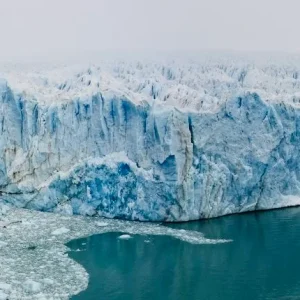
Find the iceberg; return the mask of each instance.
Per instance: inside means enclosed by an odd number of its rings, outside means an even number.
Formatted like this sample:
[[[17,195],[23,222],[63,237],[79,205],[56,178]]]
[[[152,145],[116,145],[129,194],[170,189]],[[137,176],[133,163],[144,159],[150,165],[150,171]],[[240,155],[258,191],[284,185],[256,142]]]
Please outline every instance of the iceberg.
[[[215,217],[228,214],[300,205],[300,59],[273,63],[226,58],[215,60],[156,62],[105,62],[89,66],[82,65],[13,67],[9,66],[2,67],[0,87],[0,201],[13,206],[43,211],[145,221],[184,221]]]

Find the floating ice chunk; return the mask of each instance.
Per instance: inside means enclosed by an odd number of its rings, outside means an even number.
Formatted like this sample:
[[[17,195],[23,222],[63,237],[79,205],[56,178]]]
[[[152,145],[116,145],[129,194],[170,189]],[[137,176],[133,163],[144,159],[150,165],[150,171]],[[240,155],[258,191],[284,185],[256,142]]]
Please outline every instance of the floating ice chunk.
[[[4,228],[8,225],[7,222],[0,221],[0,229],[1,227]]]
[[[120,239],[127,240],[133,238],[131,236],[127,234],[122,234],[124,235],[121,235],[117,238]]]
[[[0,290],[7,291],[11,290],[11,285],[6,283],[0,282]]]
[[[8,300],[9,299],[8,296],[9,298],[8,294],[5,293],[0,290],[0,300]]]
[[[54,284],[54,280],[48,278],[44,278],[43,281],[46,285],[53,285]]]
[[[7,245],[7,243],[2,241],[0,241],[0,248],[1,248]]]
[[[73,209],[71,205],[67,203],[60,205],[58,205],[54,211],[54,212],[59,213],[65,215],[73,215]]]
[[[95,223],[95,224],[100,227],[104,227],[110,225],[106,222],[100,221],[98,222]]]
[[[10,209],[10,207],[9,206],[4,204],[0,204],[0,215],[6,215]]]
[[[68,228],[62,227],[60,228],[59,228],[53,231],[52,234],[53,235],[60,235],[68,233],[70,230]]]
[[[24,289],[28,292],[38,293],[41,289],[41,285],[40,283],[33,280],[28,279],[28,280],[25,281],[24,285]]]

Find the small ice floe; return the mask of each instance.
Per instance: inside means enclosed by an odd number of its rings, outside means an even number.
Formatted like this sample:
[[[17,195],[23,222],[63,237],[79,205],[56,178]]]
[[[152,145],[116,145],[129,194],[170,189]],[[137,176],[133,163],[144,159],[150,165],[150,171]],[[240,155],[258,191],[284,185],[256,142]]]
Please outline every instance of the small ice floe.
[[[77,249],[72,250],[72,249],[67,252],[82,252],[86,250],[82,249],[77,248]]]
[[[132,238],[133,237],[127,234],[122,234],[124,235],[120,235],[118,238],[118,239],[127,240]]]
[[[24,288],[27,292],[31,293],[33,293],[31,292],[36,293],[40,292],[41,288],[41,284],[40,283],[33,280],[31,280],[29,279],[24,282]]]
[[[4,215],[3,216],[7,215],[7,214],[11,208],[11,207],[8,206],[3,204],[0,204],[0,215]]]
[[[0,282],[0,290],[4,291],[8,291],[11,290],[11,285],[6,283]]]
[[[110,225],[108,223],[101,221],[99,221],[95,223],[98,227],[104,227]]]
[[[55,230],[50,234],[54,235],[60,235],[68,233],[70,230],[68,228],[62,227],[60,228],[59,228]]]
[[[0,222],[0,228],[6,228],[8,224],[7,222],[1,221]]]
[[[53,285],[54,284],[54,280],[48,278],[44,278],[43,281],[46,285]]]
[[[18,224],[23,222],[20,220],[19,221],[15,221],[11,222],[7,223],[9,222],[0,221],[0,228],[7,228],[8,226]]]
[[[0,300],[8,300],[9,298],[8,294],[7,294],[0,290]]]
[[[0,241],[0,248],[4,247],[8,244],[6,242]]]

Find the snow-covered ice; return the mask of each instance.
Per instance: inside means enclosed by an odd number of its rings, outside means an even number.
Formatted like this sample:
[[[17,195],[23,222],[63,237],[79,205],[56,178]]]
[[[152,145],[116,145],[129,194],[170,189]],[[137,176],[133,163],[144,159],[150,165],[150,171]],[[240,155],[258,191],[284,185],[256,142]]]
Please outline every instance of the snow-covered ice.
[[[229,242],[231,240],[217,240],[205,238],[200,232],[192,231],[181,231],[156,224],[144,223],[116,220],[106,220],[99,218],[91,218],[79,216],[68,216],[13,208],[0,218],[9,224],[6,228],[0,228],[1,240],[6,243],[0,252],[0,299],[18,300],[63,299],[68,299],[72,296],[87,288],[89,278],[84,268],[68,257],[66,253],[69,249],[64,245],[70,240],[96,234],[111,232],[119,232],[126,236],[136,234],[147,235],[167,235],[194,244],[215,244]],[[99,226],[99,222],[108,224],[105,226]],[[52,235],[56,231],[64,234]]]
[[[0,201],[19,207],[61,213],[67,215],[77,214],[147,221],[182,221],[220,216],[226,214],[296,205],[300,205],[300,58],[292,55],[278,59],[230,56],[168,61],[109,61],[86,65],[2,65],[0,73],[0,148]]]

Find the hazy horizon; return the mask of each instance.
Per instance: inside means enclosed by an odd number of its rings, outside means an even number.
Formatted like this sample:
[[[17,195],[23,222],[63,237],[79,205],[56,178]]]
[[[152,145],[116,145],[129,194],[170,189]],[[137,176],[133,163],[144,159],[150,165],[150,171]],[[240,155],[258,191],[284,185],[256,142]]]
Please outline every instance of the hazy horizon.
[[[1,60],[26,59],[38,57],[47,58],[89,53],[124,52],[145,52],[149,53],[166,52],[226,51],[249,52],[284,52],[300,53],[300,41],[296,38],[298,31],[297,16],[300,6],[297,0],[276,1],[266,0],[261,1],[257,0],[248,1],[230,0],[225,1],[219,0],[202,1],[196,0],[160,0],[145,1],[137,0],[88,0],[84,1],[78,0],[29,0],[25,1],[15,0],[3,2],[0,17],[0,35],[2,42],[0,53]]]

